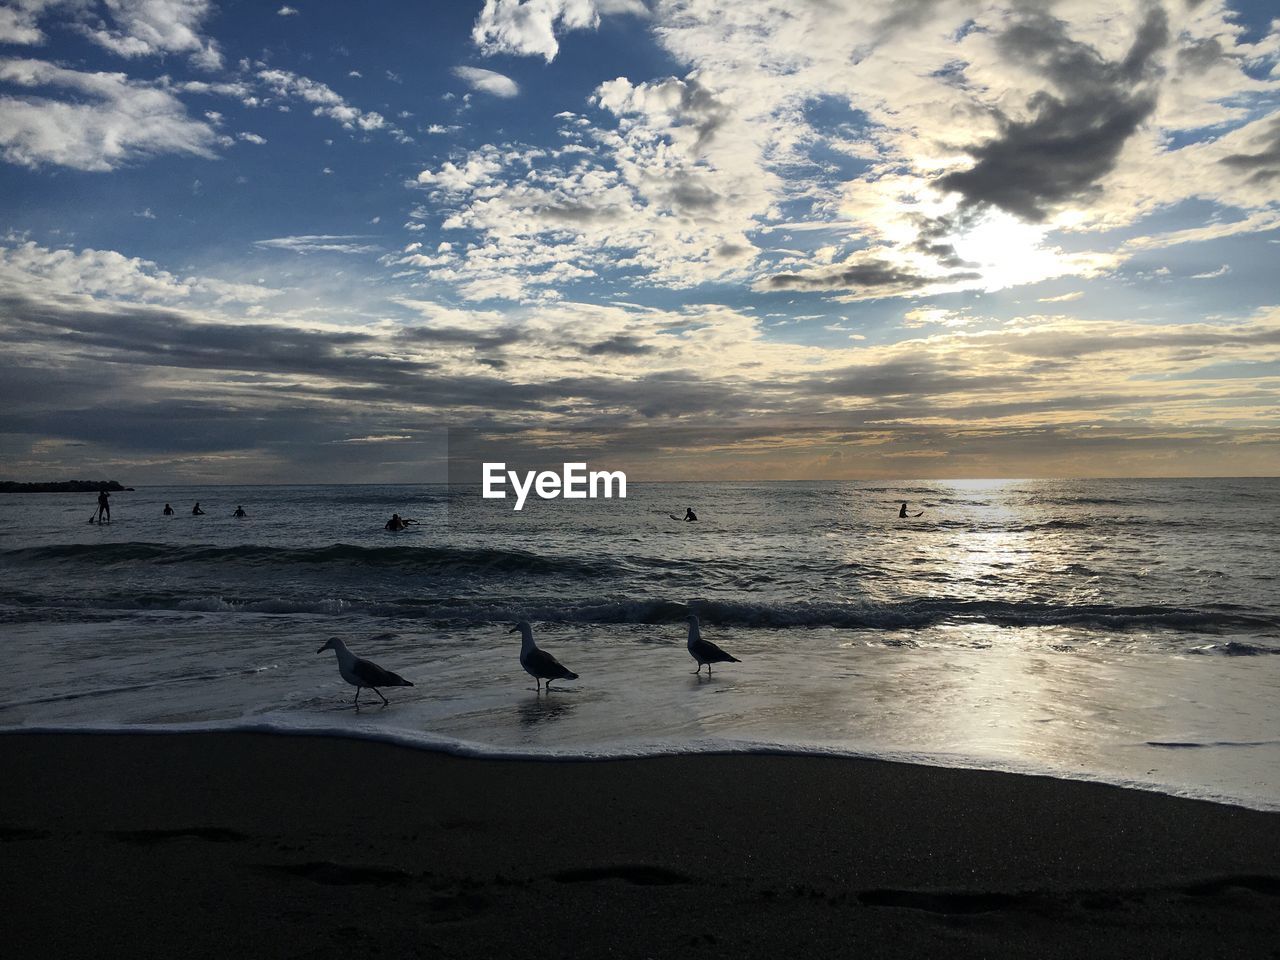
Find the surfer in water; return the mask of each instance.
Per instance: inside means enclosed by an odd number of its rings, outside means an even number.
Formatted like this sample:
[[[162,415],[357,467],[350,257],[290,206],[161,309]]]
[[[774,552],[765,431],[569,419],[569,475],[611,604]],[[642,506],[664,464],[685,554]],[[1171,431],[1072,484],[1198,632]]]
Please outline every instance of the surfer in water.
[[[246,518],[247,514],[244,510],[242,506],[238,505],[232,516],[235,518]]]
[[[899,513],[899,518],[917,517],[921,516],[924,511],[909,515],[907,512],[907,501],[902,501]]]
[[[199,502],[196,502],[192,510],[192,515],[195,516],[200,515],[204,515],[204,512],[201,508]]]
[[[679,518],[672,514],[668,515],[674,520],[682,520],[686,522],[694,522],[699,519],[690,506],[686,508],[686,513],[683,518]]]
[[[168,516],[172,516],[175,512],[169,503],[166,503],[163,511],[163,515]]]
[[[104,488],[99,494],[97,500],[98,505],[95,519],[99,523],[106,522],[110,522],[110,517],[109,494]]]
[[[404,519],[400,517],[398,513],[394,513],[384,526],[384,529],[388,531],[397,531],[405,529],[409,524],[417,523],[417,521],[412,519]]]

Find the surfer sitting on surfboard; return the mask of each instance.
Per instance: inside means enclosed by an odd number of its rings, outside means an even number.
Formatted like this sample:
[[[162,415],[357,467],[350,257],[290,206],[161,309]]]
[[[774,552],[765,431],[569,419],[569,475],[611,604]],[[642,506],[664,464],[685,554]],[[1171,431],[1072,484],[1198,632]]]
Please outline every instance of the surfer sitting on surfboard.
[[[901,505],[899,513],[899,518],[907,518],[908,516],[917,517],[921,516],[924,510],[912,515],[908,515],[907,510],[907,502],[903,501]]]
[[[668,515],[674,520],[682,520],[688,522],[697,521],[697,517],[691,507],[687,507],[685,516],[683,518],[679,518],[672,514]]]
[[[402,519],[397,512],[384,524],[384,529],[388,531],[398,531],[404,529],[410,524],[419,522],[412,519]]]

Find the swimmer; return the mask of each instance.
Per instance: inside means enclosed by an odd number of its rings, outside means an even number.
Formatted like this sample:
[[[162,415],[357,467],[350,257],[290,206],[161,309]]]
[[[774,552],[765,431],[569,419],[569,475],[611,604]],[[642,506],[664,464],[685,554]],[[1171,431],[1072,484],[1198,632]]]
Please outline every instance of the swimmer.
[[[247,514],[244,510],[242,506],[238,505],[232,516],[235,518],[246,518]]]
[[[402,519],[397,512],[387,522],[383,528],[388,531],[397,531],[405,529],[410,524],[419,522],[412,519]]]
[[[163,515],[168,516],[172,516],[175,512],[169,503],[166,503],[163,511]]]

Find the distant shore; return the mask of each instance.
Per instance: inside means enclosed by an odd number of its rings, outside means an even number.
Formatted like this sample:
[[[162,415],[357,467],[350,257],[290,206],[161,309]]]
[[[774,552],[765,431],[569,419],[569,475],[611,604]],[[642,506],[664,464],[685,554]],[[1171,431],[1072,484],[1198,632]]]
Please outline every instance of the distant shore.
[[[359,740],[216,733],[175,735],[0,734],[7,788],[0,793],[0,884],[6,904],[0,934],[14,955],[100,956],[106,946],[135,958],[258,956],[642,957],[1137,956],[1263,956],[1280,943],[1280,815],[1072,781],[851,759],[772,756],[696,756],[589,762],[471,760]]]
[[[0,481],[0,493],[97,493],[103,490],[110,492],[119,492],[134,491],[133,487],[125,487],[116,481],[96,481],[72,480],[67,481],[32,482]]]

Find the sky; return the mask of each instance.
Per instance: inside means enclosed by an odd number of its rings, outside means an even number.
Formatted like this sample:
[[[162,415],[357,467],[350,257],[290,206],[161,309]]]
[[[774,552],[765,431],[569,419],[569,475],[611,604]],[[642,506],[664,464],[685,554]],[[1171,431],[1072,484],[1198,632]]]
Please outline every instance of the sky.
[[[640,479],[724,479],[1280,475],[1280,20],[1263,0],[1020,0],[1008,4],[930,0],[468,0],[352,3],[185,0],[0,0],[0,479],[112,478],[135,483],[412,482],[436,479],[448,427],[514,451],[549,443]]]

